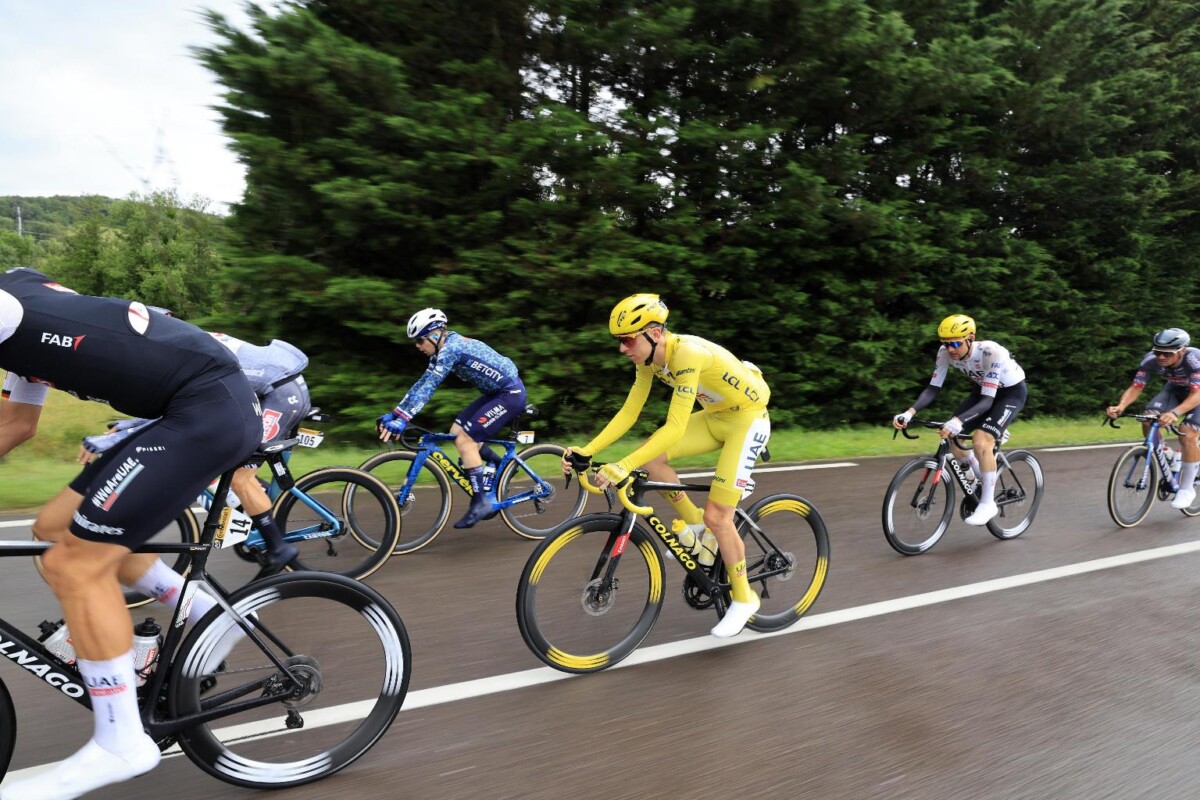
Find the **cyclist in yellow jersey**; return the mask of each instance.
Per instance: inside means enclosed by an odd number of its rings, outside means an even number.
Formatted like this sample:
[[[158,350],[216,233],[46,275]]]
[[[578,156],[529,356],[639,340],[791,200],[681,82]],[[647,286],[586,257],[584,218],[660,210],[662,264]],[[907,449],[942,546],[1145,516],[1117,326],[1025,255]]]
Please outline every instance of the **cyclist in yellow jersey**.
[[[713,532],[730,579],[732,601],[727,613],[712,630],[714,637],[736,636],[759,608],[760,600],[747,581],[744,545],[734,526],[734,510],[749,482],[752,469],[771,436],[767,404],[771,393],[758,368],[733,356],[727,349],[699,337],[670,333],[665,326],[669,309],[655,294],[635,294],[618,303],[610,315],[609,332],[618,339],[620,351],[636,365],[636,379],[622,407],[600,434],[585,446],[568,448],[567,452],[589,457],[614,443],[632,427],[646,402],[655,377],[674,388],[665,424],[633,453],[600,469],[596,483],[602,487],[624,481],[632,470],[643,467],[654,481],[678,482],[677,472],[668,464],[671,459],[721,450],[719,460],[704,511],[700,511],[683,491],[664,495],[693,532],[702,525]],[[697,401],[702,409],[692,413]],[[570,468],[564,459],[564,472]]]

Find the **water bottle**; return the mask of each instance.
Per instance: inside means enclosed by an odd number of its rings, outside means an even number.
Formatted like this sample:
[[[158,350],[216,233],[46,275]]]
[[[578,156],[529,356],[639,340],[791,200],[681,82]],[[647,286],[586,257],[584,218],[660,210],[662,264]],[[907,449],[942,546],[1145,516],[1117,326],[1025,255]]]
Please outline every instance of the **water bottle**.
[[[68,665],[73,665],[76,661],[76,655],[68,629],[63,620],[53,623],[47,620],[40,623],[39,628],[42,634],[39,638],[39,642],[51,653]]]
[[[717,540],[715,536],[711,531],[706,529],[701,539],[700,547],[700,551],[697,557],[698,563],[704,566],[710,566],[714,563],[718,548]]]
[[[483,463],[482,482],[483,488],[485,492],[489,492],[493,489],[494,478],[496,471],[495,465],[489,462]]]
[[[1182,464],[1182,453],[1178,450],[1171,449],[1171,471],[1176,474],[1181,470]]]
[[[153,618],[147,617],[143,622],[135,626],[133,640],[133,658],[138,687],[143,686],[154,669],[161,647],[161,628]]]

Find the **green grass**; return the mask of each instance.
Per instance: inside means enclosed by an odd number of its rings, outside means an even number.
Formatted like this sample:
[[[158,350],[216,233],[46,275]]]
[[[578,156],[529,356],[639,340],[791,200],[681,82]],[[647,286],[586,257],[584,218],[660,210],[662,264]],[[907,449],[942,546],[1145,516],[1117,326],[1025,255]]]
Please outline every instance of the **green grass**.
[[[107,406],[79,401],[56,391],[51,393],[40,423],[38,435],[0,461],[0,511],[34,510],[62,489],[79,471],[75,459],[82,435],[103,431],[106,422],[116,416]],[[932,452],[936,444],[936,432],[920,430],[920,440],[893,439],[891,426],[885,424],[815,431],[791,429],[775,432],[769,444],[774,462],[859,458]],[[1140,439],[1140,425],[1127,419],[1119,431],[1102,425],[1099,413],[1091,418],[1074,420],[1046,417],[1017,421],[1008,448],[1132,441]],[[325,445],[315,450],[298,448],[291,464],[296,476],[325,465],[357,465],[381,448]],[[599,456],[606,460],[618,459],[636,447],[642,440],[627,438]],[[677,461],[675,467],[713,466],[713,456],[699,456]],[[562,444],[581,444],[587,440],[587,435],[558,442]]]

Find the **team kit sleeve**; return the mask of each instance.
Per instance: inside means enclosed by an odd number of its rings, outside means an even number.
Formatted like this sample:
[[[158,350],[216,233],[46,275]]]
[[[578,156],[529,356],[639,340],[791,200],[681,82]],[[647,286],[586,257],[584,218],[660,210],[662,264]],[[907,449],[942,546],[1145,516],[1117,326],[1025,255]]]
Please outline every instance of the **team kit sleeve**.
[[[943,345],[939,350],[935,360],[935,366],[929,383],[922,391],[912,406],[915,412],[919,412],[930,405],[936,399],[945,380],[949,366],[949,358],[946,349]]]
[[[1152,350],[1143,357],[1143,358],[1133,377],[1132,386],[1143,388],[1148,384],[1150,370],[1155,366],[1155,358]]]
[[[610,446],[623,436],[632,426],[639,416],[648,398],[653,381],[652,368],[647,366],[637,366],[635,380],[621,408],[600,433],[583,447],[583,455],[594,455]]]
[[[711,357],[707,350],[688,343],[681,343],[676,351],[672,366],[672,373],[675,383],[665,423],[639,448],[618,462],[617,466],[627,471],[637,468],[666,452],[684,436],[691,413],[697,399],[697,390],[701,371]]]
[[[431,362],[427,370],[395,407],[396,414],[410,420],[426,405],[444,379],[450,374],[457,362],[458,357],[457,350],[447,345]]]

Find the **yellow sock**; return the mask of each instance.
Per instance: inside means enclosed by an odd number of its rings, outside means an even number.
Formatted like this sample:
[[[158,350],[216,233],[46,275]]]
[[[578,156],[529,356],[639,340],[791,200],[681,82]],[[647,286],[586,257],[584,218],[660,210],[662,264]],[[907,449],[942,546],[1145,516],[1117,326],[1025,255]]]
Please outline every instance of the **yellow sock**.
[[[726,567],[731,583],[731,597],[733,601],[747,603],[751,602],[754,595],[747,578],[746,561],[742,559],[734,565]]]
[[[689,525],[695,525],[703,522],[703,513],[692,501],[687,492],[680,490],[675,492],[662,492],[663,496],[673,507],[677,515]]]

